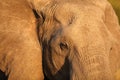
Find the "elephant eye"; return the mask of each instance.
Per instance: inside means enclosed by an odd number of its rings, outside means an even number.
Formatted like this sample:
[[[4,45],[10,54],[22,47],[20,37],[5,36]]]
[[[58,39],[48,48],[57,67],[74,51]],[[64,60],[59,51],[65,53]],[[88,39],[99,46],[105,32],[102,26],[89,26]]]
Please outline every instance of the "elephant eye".
[[[58,45],[60,45],[60,49],[63,50],[69,49],[68,48],[68,44],[64,42],[62,42]]]

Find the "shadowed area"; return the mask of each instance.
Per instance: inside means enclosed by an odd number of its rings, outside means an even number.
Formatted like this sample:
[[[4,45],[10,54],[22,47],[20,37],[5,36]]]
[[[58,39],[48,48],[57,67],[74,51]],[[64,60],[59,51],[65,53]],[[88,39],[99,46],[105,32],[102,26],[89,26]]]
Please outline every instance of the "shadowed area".
[[[45,74],[44,79],[45,80],[49,80],[46,76]]]
[[[70,69],[68,65],[70,65],[70,64],[67,58],[66,57],[65,61],[64,65],[63,65],[59,71],[58,71],[54,77],[57,79],[58,76],[61,76],[62,75],[64,77],[59,77],[61,78],[57,80],[70,80],[70,76],[69,72],[70,74]],[[61,74],[61,75],[60,75],[60,74]]]
[[[52,77],[52,79],[48,79],[46,75],[44,74],[45,79],[43,80],[70,80],[70,64],[68,59],[66,57],[64,64],[61,68],[56,74],[52,76],[51,74],[46,74]],[[47,68],[49,72],[49,68],[46,66],[43,67],[47,67]],[[59,79],[57,78],[59,75]],[[61,76],[62,74],[62,78]]]
[[[5,73],[0,70],[0,80],[7,80],[7,76],[6,78]]]

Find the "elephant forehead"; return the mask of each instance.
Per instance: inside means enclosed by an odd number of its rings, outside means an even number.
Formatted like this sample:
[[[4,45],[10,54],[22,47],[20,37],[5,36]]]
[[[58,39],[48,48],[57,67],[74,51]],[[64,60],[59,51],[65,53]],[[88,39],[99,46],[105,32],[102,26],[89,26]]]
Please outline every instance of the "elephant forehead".
[[[92,19],[101,19],[101,17],[104,18],[103,15],[104,15],[104,11],[100,8],[94,5],[87,4],[87,6],[83,5],[85,4],[78,5],[70,3],[66,3],[64,4],[58,5],[55,11],[55,15],[54,15],[58,21],[62,23],[64,26],[68,26],[68,24],[70,24],[76,21],[78,22],[76,22],[77,26],[79,23],[80,25],[86,23],[84,22],[88,22],[89,21],[90,23],[90,19],[92,22]]]
[[[104,12],[99,8],[94,7],[96,6],[91,6],[91,8],[87,7],[85,7],[82,9],[83,8],[79,8],[75,11],[77,12],[75,13],[73,22],[69,25],[68,24],[66,28],[63,24],[63,26],[64,34],[71,37],[72,36],[79,38],[81,35],[85,35],[84,36],[88,35],[92,33],[100,34],[99,31],[99,30],[102,25],[103,23],[104,25],[103,21],[104,17]],[[65,18],[66,20],[66,16],[64,19],[64,17],[60,15],[58,16],[57,16],[59,20],[61,17],[61,22],[63,19],[63,22]],[[70,11],[72,12],[72,11],[74,12],[75,10]],[[67,17],[67,14],[63,14],[66,15]]]
[[[71,20],[71,19],[75,18],[76,13],[78,13],[79,12],[78,7],[80,6],[68,3],[64,3],[66,4],[59,4],[56,9],[55,11],[55,15],[54,15],[59,22],[60,22],[65,26],[67,26]],[[74,6],[74,11],[73,9]]]
[[[93,43],[93,41],[96,41],[96,45],[98,41],[99,42],[101,39],[101,33],[99,29],[99,27],[100,25],[96,23],[90,24],[85,24],[87,23],[82,24],[78,24],[78,26],[75,22],[72,26],[73,27],[65,27],[63,30],[64,35],[68,38],[66,39],[70,39],[73,43],[75,45],[87,46],[89,44]]]

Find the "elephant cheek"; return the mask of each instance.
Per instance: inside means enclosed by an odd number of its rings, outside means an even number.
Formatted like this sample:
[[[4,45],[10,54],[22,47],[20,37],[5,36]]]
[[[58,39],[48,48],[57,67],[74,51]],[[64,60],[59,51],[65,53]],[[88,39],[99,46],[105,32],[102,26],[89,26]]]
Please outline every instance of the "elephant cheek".
[[[61,56],[55,55],[53,56],[52,57],[53,65],[54,67],[57,71],[61,69],[61,68],[64,64],[65,60],[65,57]]]
[[[90,57],[92,56],[89,57],[89,56],[79,59],[81,58],[74,58],[72,61],[71,69],[72,69],[70,74],[71,78],[69,79],[74,80],[114,80],[111,73],[109,66],[109,64],[107,56],[95,55],[94,56]]]

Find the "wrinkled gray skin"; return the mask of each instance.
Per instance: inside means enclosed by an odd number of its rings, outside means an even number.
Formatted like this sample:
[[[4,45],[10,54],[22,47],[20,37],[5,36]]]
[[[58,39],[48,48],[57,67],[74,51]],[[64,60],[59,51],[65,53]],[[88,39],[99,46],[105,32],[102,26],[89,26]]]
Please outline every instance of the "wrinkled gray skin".
[[[43,18],[43,22],[40,26],[40,30],[39,34],[43,50],[43,64],[44,72],[49,79],[52,80],[115,80],[115,74],[120,67],[120,57],[119,59],[120,53],[120,49],[119,51],[120,45],[120,26],[119,26],[117,17],[113,10],[113,9],[109,3],[105,0],[44,0],[48,2],[47,3],[41,10],[38,10],[39,16],[40,14]]]
[[[37,34],[37,26],[36,19],[33,13],[32,8],[30,8],[28,2],[25,0],[0,0],[0,69],[3,73],[4,72],[8,79],[6,80],[43,80],[44,78],[42,68],[42,57],[41,46],[40,46]],[[0,74],[1,77],[3,75],[1,74]],[[4,80],[2,79],[0,79],[0,80]]]

